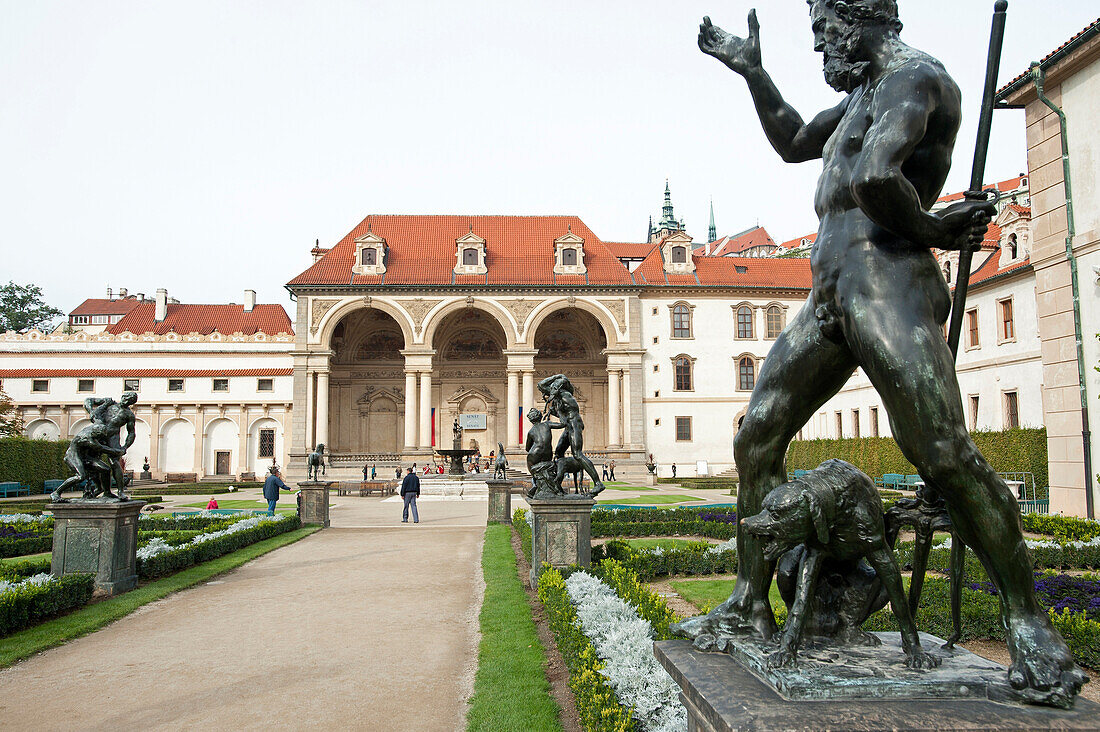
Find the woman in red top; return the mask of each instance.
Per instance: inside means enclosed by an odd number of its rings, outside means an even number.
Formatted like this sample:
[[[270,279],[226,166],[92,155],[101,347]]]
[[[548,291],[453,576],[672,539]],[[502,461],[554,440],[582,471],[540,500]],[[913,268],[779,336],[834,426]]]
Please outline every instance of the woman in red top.
[[[206,510],[211,510],[218,509],[218,504],[215,498],[211,497],[206,507]]]

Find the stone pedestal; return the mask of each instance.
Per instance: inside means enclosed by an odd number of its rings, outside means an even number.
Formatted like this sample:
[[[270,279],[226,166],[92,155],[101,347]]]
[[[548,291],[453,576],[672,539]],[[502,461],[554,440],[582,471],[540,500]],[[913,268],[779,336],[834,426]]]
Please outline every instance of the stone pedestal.
[[[644,480],[643,485],[648,486],[658,486],[658,479],[656,475],[651,473],[646,473]]]
[[[145,505],[144,501],[133,500],[121,502],[94,502],[51,503],[46,507],[54,515],[54,525],[51,573],[57,576],[81,572],[95,572],[95,595],[115,595],[132,589],[137,586],[136,554],[139,511]]]
[[[320,525],[326,528],[330,526],[329,508],[330,504],[330,487],[337,484],[333,481],[309,481],[297,483],[301,493],[301,501],[300,518],[303,525],[308,524]]]
[[[996,665],[959,650],[958,673],[974,675],[976,684],[958,684],[949,694],[946,690],[930,691],[928,696],[856,698],[849,696],[795,700],[783,696],[729,654],[697,651],[686,639],[655,642],[654,655],[681,688],[680,698],[688,712],[688,732],[731,732],[735,730],[878,730],[887,729],[901,731],[939,729],[964,730],[1096,730],[1100,704],[1078,698],[1072,711],[994,701],[1000,692],[978,676]],[[1004,667],[997,667],[997,679],[1005,679]],[[982,668],[969,668],[972,659]],[[922,641],[924,648],[935,647]]]
[[[535,584],[537,580],[537,571],[544,562],[558,569],[574,565],[591,566],[591,513],[596,501],[589,498],[554,498],[550,499],[532,499],[528,501],[531,508],[533,521],[533,549],[531,569],[531,584]]]
[[[488,514],[488,523],[496,523],[511,524],[511,498],[512,482],[507,480],[488,480],[489,497]]]
[[[152,473],[149,471],[142,471],[140,474],[140,479],[144,481],[152,480]]]

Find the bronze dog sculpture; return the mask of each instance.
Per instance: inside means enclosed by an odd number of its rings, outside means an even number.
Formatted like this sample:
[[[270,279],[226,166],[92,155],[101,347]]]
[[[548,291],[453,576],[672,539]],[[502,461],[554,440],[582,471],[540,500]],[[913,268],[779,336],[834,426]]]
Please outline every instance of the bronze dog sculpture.
[[[846,641],[878,642],[874,637],[859,631],[859,625],[881,601],[872,568],[900,625],[902,645],[909,668],[931,668],[939,665],[940,659],[923,651],[903,587],[900,571],[886,536],[881,499],[872,481],[852,465],[839,460],[830,460],[801,478],[779,486],[765,496],[760,514],[742,519],[740,528],[759,539],[766,562],[782,561],[780,573],[787,586],[788,619],[779,642],[779,650],[770,655],[768,661],[771,666],[794,666],[808,624],[823,635],[844,635]],[[830,582],[818,584],[824,570],[830,575]]]

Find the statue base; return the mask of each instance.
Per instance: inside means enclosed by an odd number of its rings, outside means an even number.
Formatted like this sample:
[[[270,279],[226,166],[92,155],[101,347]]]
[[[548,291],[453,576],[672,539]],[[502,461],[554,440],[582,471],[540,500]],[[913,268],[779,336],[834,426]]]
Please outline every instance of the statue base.
[[[874,651],[884,659],[865,666],[867,659],[851,661],[851,665],[836,663],[851,650],[838,648],[800,651],[798,668],[778,670],[788,674],[784,692],[742,663],[743,658],[760,655],[754,644],[774,652],[775,646],[758,641],[748,646],[735,639],[733,654],[698,651],[687,639],[655,642],[654,655],[681,688],[680,698],[688,712],[688,732],[722,732],[747,729],[818,730],[823,728],[853,730],[925,730],[930,729],[981,730],[1095,730],[1100,705],[1079,698],[1071,711],[1012,703],[1001,692],[1008,687],[1005,668],[963,650],[941,651],[942,640],[921,633],[923,647],[945,657],[943,667],[928,671],[914,671],[904,668],[897,633],[883,633],[884,646],[856,651]],[[853,691],[861,678],[867,681],[858,694]],[[910,677],[927,677],[927,681],[911,684]],[[790,680],[797,675],[807,678],[804,684]]]
[[[512,481],[491,479],[487,481],[489,494],[487,523],[511,524],[511,499]]]
[[[54,526],[51,571],[55,576],[83,572],[95,573],[95,595],[115,595],[132,589],[137,586],[136,555],[139,512],[146,502],[135,500],[121,501],[77,501],[49,504],[46,508],[54,515]]]
[[[305,481],[297,484],[299,488],[301,497],[300,519],[303,525],[307,524],[320,525],[324,528],[330,527],[329,509],[330,505],[330,487],[336,485],[336,481]]]
[[[528,500],[532,513],[533,525],[532,529],[533,547],[530,579],[533,587],[537,581],[537,572],[544,562],[558,569],[574,565],[591,566],[591,512],[596,503],[594,499],[581,496],[570,498],[563,497],[549,498],[532,498]]]

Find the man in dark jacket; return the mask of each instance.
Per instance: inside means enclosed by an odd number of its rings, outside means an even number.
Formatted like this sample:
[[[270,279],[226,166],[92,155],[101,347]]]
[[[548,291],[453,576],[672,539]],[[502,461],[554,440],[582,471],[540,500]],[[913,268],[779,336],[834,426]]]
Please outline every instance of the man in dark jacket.
[[[410,505],[412,511],[413,523],[419,522],[416,499],[420,494],[420,481],[418,476],[414,473],[413,468],[408,468],[400,489],[400,494],[404,500],[403,516],[402,522],[407,524],[409,515]]]
[[[263,489],[263,495],[268,503],[268,515],[274,515],[276,506],[279,496],[279,490],[288,488],[282,480],[280,476],[280,472],[277,466],[272,466],[269,474],[265,481]]]

